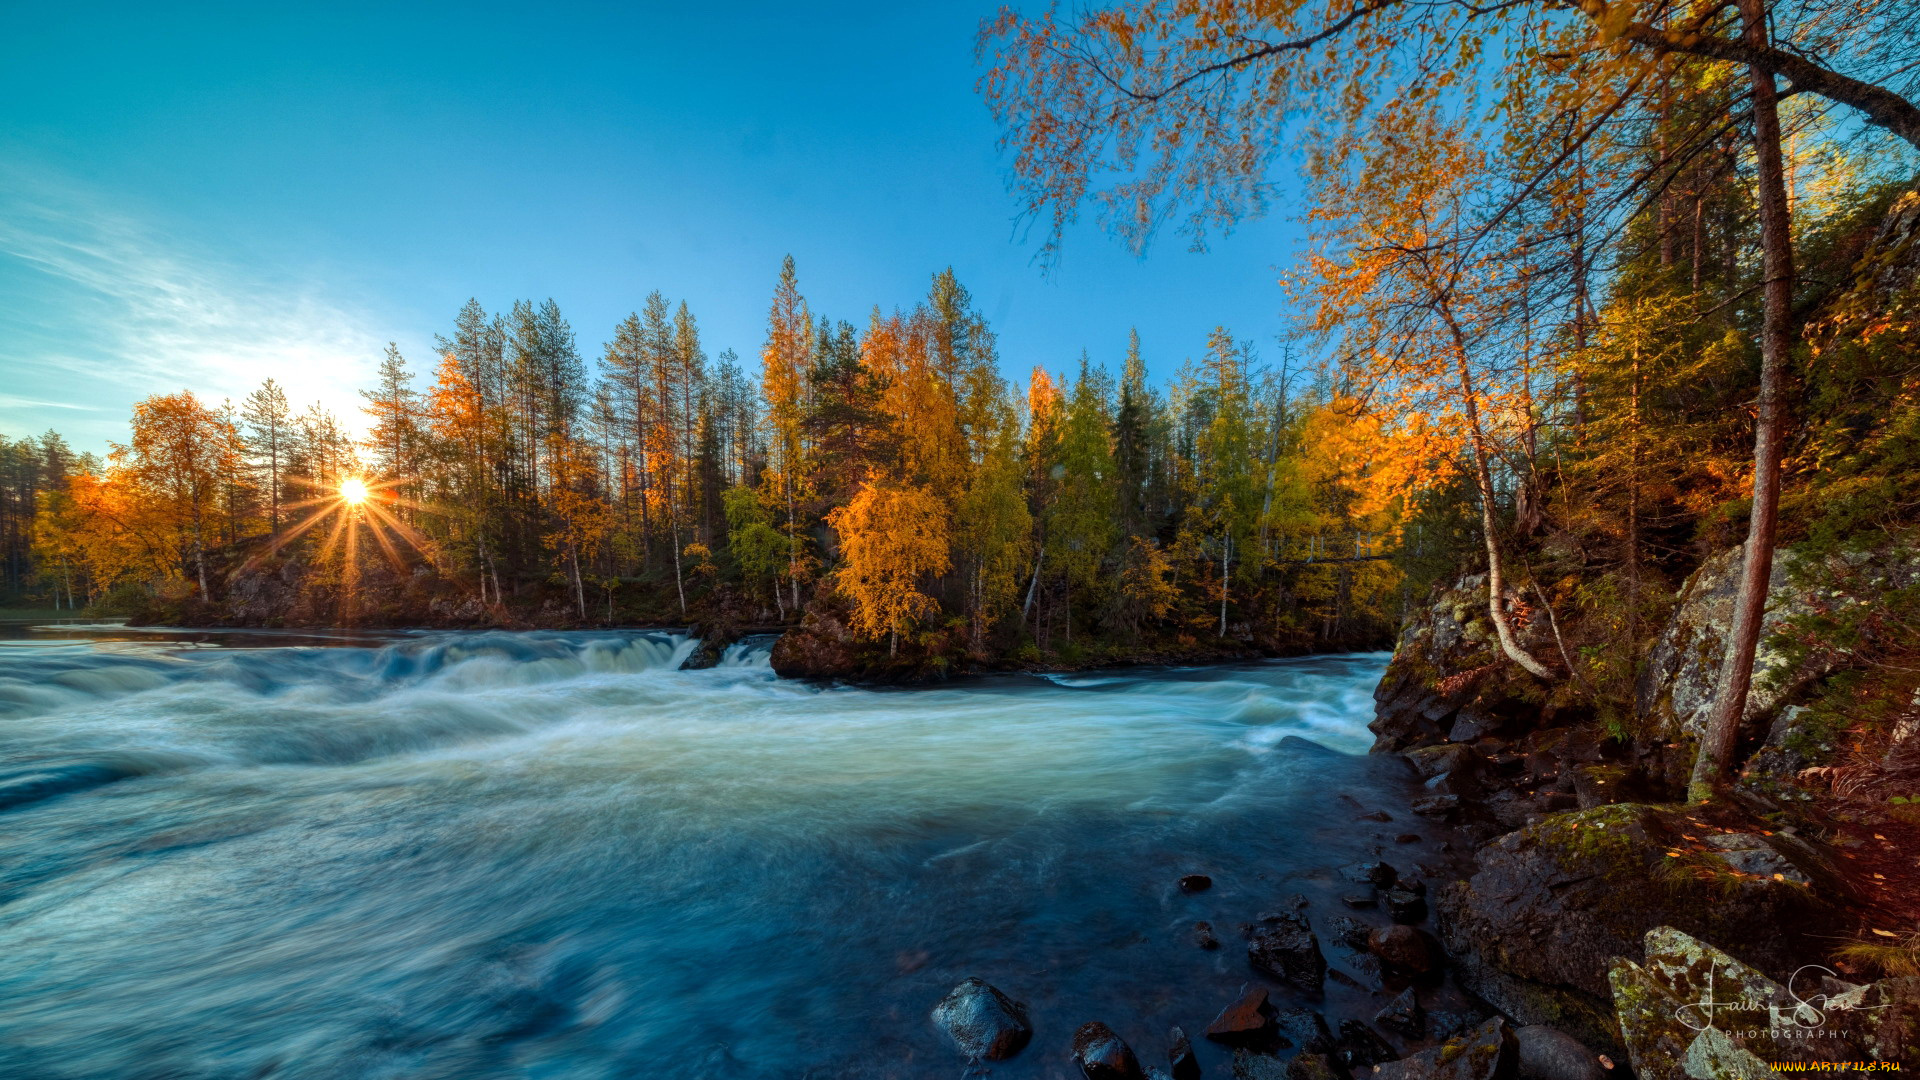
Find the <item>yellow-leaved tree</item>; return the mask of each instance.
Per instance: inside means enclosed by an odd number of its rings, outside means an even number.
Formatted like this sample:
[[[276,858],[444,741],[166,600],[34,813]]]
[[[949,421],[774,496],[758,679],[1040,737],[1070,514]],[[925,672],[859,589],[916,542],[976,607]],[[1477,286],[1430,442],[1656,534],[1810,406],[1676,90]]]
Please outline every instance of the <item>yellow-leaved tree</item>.
[[[949,517],[943,501],[921,486],[891,483],[878,474],[871,475],[848,504],[833,511],[827,521],[840,538],[842,562],[836,576],[838,589],[853,602],[853,629],[870,640],[889,637],[889,656],[897,652],[898,638],[922,618],[939,610],[936,600],[920,591],[922,580],[945,573],[949,567]]]

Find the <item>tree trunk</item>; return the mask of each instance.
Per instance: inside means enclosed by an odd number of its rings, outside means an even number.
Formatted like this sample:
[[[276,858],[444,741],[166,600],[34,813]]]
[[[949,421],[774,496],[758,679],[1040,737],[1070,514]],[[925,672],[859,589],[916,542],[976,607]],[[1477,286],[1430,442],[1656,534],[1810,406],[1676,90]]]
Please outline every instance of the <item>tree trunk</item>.
[[[1480,419],[1475,388],[1468,362],[1463,335],[1448,316],[1455,340],[1456,361],[1469,429],[1469,438],[1481,508],[1482,528],[1488,562],[1489,613],[1503,651],[1510,659],[1535,676],[1550,680],[1554,678],[1553,673],[1519,644],[1512,630],[1504,605],[1504,581],[1503,564],[1497,540],[1497,525],[1494,512],[1495,496],[1491,478],[1488,447]]]
[[[1230,530],[1223,532],[1221,599],[1219,618],[1219,627],[1217,637],[1224,639],[1227,623],[1227,617],[1231,540]]]
[[[1762,625],[1774,555],[1784,425],[1782,392],[1789,347],[1789,320],[1794,269],[1777,104],[1778,94],[1772,74],[1755,66],[1751,72],[1764,282],[1761,373],[1756,420],[1752,504],[1733,621],[1711,711],[1707,717],[1689,785],[1689,799],[1705,799],[1724,786],[1752,680],[1752,669]],[[1740,0],[1746,41],[1758,49],[1767,45],[1764,0]]]
[[[686,617],[687,607],[682,576],[681,547],[679,543],[677,507],[673,495],[672,485],[670,479],[667,486],[670,534],[677,595],[681,616]]]
[[[571,574],[576,593],[577,606],[580,617],[584,622],[587,616],[582,577],[580,571],[577,549],[571,549],[569,553],[571,568]]]
[[[1034,603],[1038,579],[1044,559],[1045,544],[1044,540],[1039,547],[1036,558],[1036,564],[1023,605],[1022,616],[1024,621],[1031,612]]]

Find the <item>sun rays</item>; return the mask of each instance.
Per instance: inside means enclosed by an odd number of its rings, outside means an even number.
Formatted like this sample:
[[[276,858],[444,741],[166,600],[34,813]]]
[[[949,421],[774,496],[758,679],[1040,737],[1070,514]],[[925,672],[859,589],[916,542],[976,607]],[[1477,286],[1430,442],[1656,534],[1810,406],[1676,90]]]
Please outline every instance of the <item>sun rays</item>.
[[[347,583],[352,584],[358,577],[360,541],[363,533],[370,536],[396,574],[407,571],[407,561],[395,539],[430,561],[434,550],[431,540],[403,520],[396,510],[429,510],[426,506],[400,495],[397,490],[406,478],[375,479],[351,474],[332,485],[304,478],[290,478],[295,484],[324,493],[286,506],[287,510],[311,509],[304,518],[275,536],[266,548],[249,560],[249,567],[258,565],[301,536],[325,524],[326,535],[315,561],[324,564],[339,559]]]

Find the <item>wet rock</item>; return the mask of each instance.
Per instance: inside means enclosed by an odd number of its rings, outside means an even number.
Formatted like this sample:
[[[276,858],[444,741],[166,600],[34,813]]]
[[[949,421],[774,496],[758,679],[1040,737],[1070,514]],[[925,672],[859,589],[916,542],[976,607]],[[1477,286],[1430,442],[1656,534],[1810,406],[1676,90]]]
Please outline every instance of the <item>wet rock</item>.
[[[1154,1066],[1147,1066],[1144,1071],[1145,1080],[1173,1080],[1166,1071]]]
[[[1417,1039],[1423,1036],[1425,1029],[1425,1013],[1413,987],[1408,987],[1392,1000],[1374,1016],[1374,1022],[1384,1028],[1411,1039]]]
[[[1426,795],[1413,801],[1410,806],[1411,811],[1417,815],[1437,817],[1448,817],[1458,812],[1461,804],[1459,796],[1451,794]]]
[[[1349,908],[1358,910],[1371,909],[1378,906],[1378,897],[1371,894],[1350,894],[1342,897],[1342,902]]]
[[[1309,1053],[1330,1053],[1334,1045],[1333,1036],[1324,1018],[1319,1012],[1304,1008],[1289,1008],[1275,1010],[1274,1017],[1282,1047],[1297,1046]]]
[[[1320,1053],[1304,1053],[1296,1056],[1287,1063],[1284,1075],[1287,1080],[1343,1080],[1332,1061],[1327,1055]]]
[[[1408,844],[1420,842],[1421,838],[1420,834],[1410,833],[1403,833],[1395,836],[1393,841],[1397,844]]]
[[[1187,1035],[1182,1028],[1175,1026],[1169,1031],[1169,1063],[1172,1080],[1197,1080],[1201,1075],[1201,1070]]]
[[[1190,874],[1180,878],[1177,884],[1183,893],[1192,894],[1202,892],[1211,888],[1213,884],[1211,877],[1203,874]]]
[[[1085,1024],[1076,1031],[1073,1040],[1073,1058],[1087,1080],[1144,1080],[1143,1071],[1131,1048],[1115,1033],[1103,1023],[1096,1021]]]
[[[1249,1046],[1270,1042],[1276,1030],[1267,988],[1256,986],[1235,1002],[1227,1006],[1209,1026],[1205,1033],[1208,1039],[1232,1045]]]
[[[1493,1018],[1462,1037],[1428,1049],[1404,1059],[1383,1064],[1371,1073],[1371,1080],[1514,1080],[1517,1072],[1518,1048],[1513,1033],[1502,1019]]]
[[[1598,1062],[1597,1055],[1566,1033],[1545,1025],[1527,1025],[1514,1030],[1518,1051],[1518,1080],[1604,1080],[1608,1072]]]
[[[1388,863],[1377,861],[1370,861],[1343,867],[1340,872],[1341,876],[1352,882],[1371,885],[1377,888],[1391,888],[1397,880],[1397,870]]]
[[[1394,820],[1389,814],[1384,811],[1376,810],[1359,815],[1356,820],[1377,822],[1378,823],[1388,823]]]
[[[1397,923],[1415,923],[1426,917],[1427,909],[1423,896],[1406,889],[1396,888],[1387,892],[1386,899],[1392,919]]]
[[[1354,950],[1364,950],[1368,948],[1368,939],[1373,928],[1360,921],[1344,915],[1336,915],[1327,924],[1330,937],[1335,943]]]
[[[1387,1042],[1361,1021],[1350,1019],[1341,1022],[1336,1042],[1335,1058],[1351,1072],[1364,1072],[1372,1066],[1394,1060],[1395,1052]]]
[[[1397,925],[1376,929],[1369,934],[1368,950],[1390,968],[1407,974],[1420,975],[1433,971],[1438,965],[1437,949],[1427,935],[1409,926]]]
[[[1216,936],[1210,923],[1203,921],[1194,923],[1194,935],[1196,943],[1203,949],[1214,950],[1220,948],[1220,943]]]
[[[952,1039],[961,1052],[971,1059],[1002,1060],[1012,1057],[1028,1044],[1032,1034],[1026,1006],[1009,998],[996,988],[976,977],[968,977],[935,1006],[931,1017]]]
[[[1254,929],[1249,936],[1248,955],[1253,967],[1264,974],[1310,992],[1318,992],[1323,984],[1326,968],[1324,957],[1305,915],[1287,914]]]
[[[1404,756],[1423,780],[1429,780],[1444,774],[1476,775],[1486,766],[1484,759],[1473,746],[1456,742],[1407,751]]]
[[[1235,1080],[1286,1080],[1288,1074],[1286,1065],[1276,1057],[1270,1054],[1254,1052],[1243,1048],[1234,1052],[1230,1073]]]

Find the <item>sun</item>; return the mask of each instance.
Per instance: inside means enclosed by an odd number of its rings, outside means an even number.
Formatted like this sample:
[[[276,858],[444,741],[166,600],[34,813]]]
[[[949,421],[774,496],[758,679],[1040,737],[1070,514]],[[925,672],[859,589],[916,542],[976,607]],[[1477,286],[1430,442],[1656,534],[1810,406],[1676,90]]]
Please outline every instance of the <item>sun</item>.
[[[369,492],[364,480],[358,477],[349,477],[341,482],[339,489],[340,498],[348,504],[359,505],[367,500]]]

